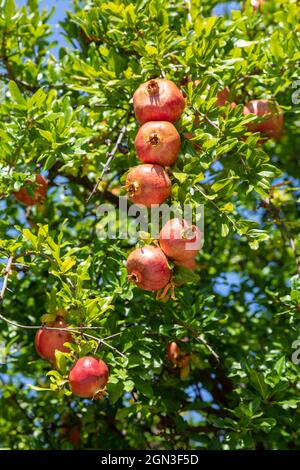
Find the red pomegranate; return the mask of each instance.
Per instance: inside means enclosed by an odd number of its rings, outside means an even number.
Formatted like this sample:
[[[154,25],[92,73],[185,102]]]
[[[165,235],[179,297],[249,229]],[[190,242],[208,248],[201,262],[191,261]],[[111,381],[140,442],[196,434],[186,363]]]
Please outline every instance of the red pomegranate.
[[[262,132],[270,138],[278,139],[282,136],[283,122],[283,116],[279,107],[276,103],[266,99],[260,100],[253,100],[248,102],[244,107],[244,115],[255,114],[259,118],[259,122],[252,122],[247,125],[249,131],[254,132]]]
[[[35,339],[35,345],[37,353],[43,358],[53,363],[55,362],[55,351],[57,350],[63,352],[69,352],[68,348],[63,345],[66,343],[72,343],[73,341],[71,334],[67,331],[54,329],[52,330],[48,328],[67,328],[67,326],[63,319],[59,318],[57,320],[49,325],[47,325],[47,329],[46,328],[42,328],[37,331]]]
[[[74,427],[70,429],[69,434],[69,441],[72,445],[76,445],[79,444],[80,440],[80,429],[76,427]]]
[[[225,106],[228,102],[230,95],[230,91],[226,86],[225,88],[217,93],[217,103],[216,101],[217,106]],[[235,108],[236,107],[236,103],[234,102],[230,102],[230,106],[231,108]]]
[[[141,126],[135,138],[135,148],[139,159],[143,162],[157,164],[164,166],[170,166],[174,164],[177,158],[180,146],[180,136],[173,124],[167,121],[150,121]]]
[[[80,443],[81,433],[80,427],[76,426],[70,427],[68,425],[64,425],[61,429],[61,433],[62,437],[68,440],[71,444],[75,446],[79,444]]]
[[[188,259],[180,261],[174,261],[174,263],[175,265],[184,267],[193,271],[195,271],[197,266],[197,264],[195,260],[195,258],[191,258],[189,259]]]
[[[176,342],[172,342],[167,345],[167,357],[173,364],[177,364],[178,358],[179,358],[181,354],[181,350],[179,346],[178,346]]]
[[[128,279],[142,289],[149,291],[157,291],[164,288],[169,283],[171,276],[171,270],[168,265],[168,261],[162,250],[158,247],[147,245],[143,247],[136,249],[128,255],[126,267],[127,267]]]
[[[153,79],[141,85],[135,92],[133,98],[133,102],[136,119],[142,124],[149,121],[167,121],[174,122],[179,119],[185,107],[185,100],[180,90],[172,81],[165,79]]]
[[[48,184],[46,179],[40,174],[36,174],[35,179],[35,184],[30,180],[26,180],[26,185],[33,186],[32,190],[32,194],[25,188],[27,187],[22,187],[19,191],[14,194],[17,200],[25,205],[29,206],[43,203],[46,197],[47,189]]]
[[[160,246],[163,251],[168,257],[177,261],[184,261],[195,257],[201,247],[201,233],[197,226],[188,224],[186,220],[177,218],[175,218],[168,221],[164,226],[160,232],[159,240]]]
[[[146,164],[142,164],[131,169],[128,174],[125,188],[132,202],[138,204],[142,204],[149,208],[153,204],[161,204],[171,195],[171,183],[168,175],[162,167],[158,165]]]
[[[90,356],[85,356],[76,361],[72,367],[69,374],[69,380],[71,389],[74,395],[84,398],[92,398],[103,390],[108,381],[109,375],[109,370],[105,362],[94,357]]]

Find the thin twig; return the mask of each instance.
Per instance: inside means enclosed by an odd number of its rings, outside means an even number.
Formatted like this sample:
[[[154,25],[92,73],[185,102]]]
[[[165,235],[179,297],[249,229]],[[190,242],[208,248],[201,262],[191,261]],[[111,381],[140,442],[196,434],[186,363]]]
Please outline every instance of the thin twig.
[[[300,257],[297,251],[296,241],[295,240],[289,229],[280,214],[280,210],[272,203],[270,199],[266,199],[268,200],[262,200],[261,205],[261,207],[265,208],[273,217],[276,224],[282,227],[294,255],[297,272],[300,276]]]
[[[220,361],[219,355],[217,354],[207,342],[203,336],[199,335],[200,336],[194,336],[194,337],[198,342],[202,343],[215,359],[216,359],[217,363],[221,362]]]
[[[218,365],[220,362],[220,358],[219,356],[208,343],[202,335],[201,335],[188,325],[184,322],[180,321],[181,320],[176,319],[176,322],[185,328],[189,331],[195,340],[200,343],[203,344],[213,357],[214,357]]]
[[[122,128],[118,136],[118,138],[114,147],[111,152],[108,152],[106,156],[107,156],[107,160],[102,170],[101,174],[96,183],[92,191],[87,199],[86,203],[88,203],[98,189],[99,185],[102,180],[104,176],[108,171],[111,163],[114,158],[120,144],[127,130],[127,121],[126,123]],[[128,119],[128,114],[127,117]]]
[[[7,287],[9,277],[11,270],[12,265],[14,258],[12,255],[11,257],[9,257],[4,273],[3,283],[0,294],[0,301],[2,302],[4,298]]]
[[[101,341],[103,344],[124,358],[127,359],[126,355],[125,355],[116,348],[112,346],[104,340],[112,337],[110,336],[104,339],[100,339],[94,336],[81,331],[82,329],[83,328],[78,329],[76,328],[68,327],[64,328],[39,325],[40,326],[32,325],[24,325],[10,320],[5,317],[1,314],[0,315],[0,319],[13,326],[18,328],[34,330],[43,329],[48,330],[52,330],[67,331],[75,334],[82,335],[87,338],[91,339],[97,342]]]
[[[220,127],[215,123],[204,113],[200,111],[192,106],[191,107],[191,108],[195,113],[200,115],[213,127],[219,132],[221,131]]]
[[[238,227],[235,221],[225,212],[221,211],[217,204],[205,194],[199,186],[195,185],[192,187],[195,188],[210,204],[216,208],[218,212],[227,218],[232,225],[236,231],[238,231]]]

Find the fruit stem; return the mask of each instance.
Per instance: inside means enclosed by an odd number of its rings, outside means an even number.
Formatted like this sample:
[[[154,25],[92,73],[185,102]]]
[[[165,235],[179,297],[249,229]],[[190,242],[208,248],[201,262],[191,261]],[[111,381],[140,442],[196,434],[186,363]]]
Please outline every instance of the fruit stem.
[[[147,86],[147,90],[149,94],[149,95],[154,96],[152,95],[157,95],[159,92],[159,85],[157,81],[155,80],[150,80]]]

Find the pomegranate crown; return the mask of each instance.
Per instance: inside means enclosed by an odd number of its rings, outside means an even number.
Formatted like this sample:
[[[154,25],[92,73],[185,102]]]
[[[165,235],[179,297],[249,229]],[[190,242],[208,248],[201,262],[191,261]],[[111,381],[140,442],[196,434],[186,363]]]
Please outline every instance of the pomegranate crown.
[[[158,94],[159,90],[159,85],[157,81],[153,79],[149,81],[147,85],[147,90],[149,94],[150,95],[154,95]]]

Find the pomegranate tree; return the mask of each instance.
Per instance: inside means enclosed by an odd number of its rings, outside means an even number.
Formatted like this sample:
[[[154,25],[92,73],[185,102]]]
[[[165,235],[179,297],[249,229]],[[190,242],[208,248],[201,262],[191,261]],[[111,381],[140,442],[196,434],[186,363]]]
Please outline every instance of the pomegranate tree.
[[[168,257],[177,261],[185,261],[194,258],[200,249],[201,247],[201,233],[197,226],[193,225],[189,225],[187,221],[183,219],[175,218],[168,221],[164,226],[160,232],[159,239],[160,246],[163,251]]]
[[[72,343],[73,341],[71,334],[67,330],[51,329],[52,328],[67,328],[67,325],[62,318],[58,318],[56,321],[48,325],[47,324],[47,328],[41,328],[37,331],[35,339],[35,345],[37,353],[43,358],[53,363],[55,362],[55,351],[69,352],[69,349],[63,344],[68,343]]]
[[[145,246],[137,249],[130,253],[127,259],[127,265],[128,279],[142,289],[149,291],[157,291],[166,287],[170,280],[171,276],[171,270],[168,265],[168,261],[162,250],[158,247],[150,245]]]
[[[32,194],[26,187],[22,187],[19,191],[14,193],[17,200],[23,204],[28,206],[35,205],[43,203],[46,197],[47,189],[48,184],[46,179],[40,174],[36,174],[35,179],[35,183],[30,180],[26,180],[26,185],[31,186]]]
[[[167,121],[150,121],[141,126],[135,138],[135,148],[139,159],[143,162],[157,164],[164,166],[170,166],[174,164],[177,158],[180,146],[180,136],[173,124]]]
[[[74,395],[84,398],[94,398],[103,393],[103,390],[108,381],[109,375],[109,370],[105,362],[94,357],[90,356],[86,356],[77,360],[70,370],[69,379],[71,389]]]
[[[153,204],[161,204],[171,195],[171,183],[168,175],[164,169],[160,165],[142,164],[131,169],[128,173],[125,188],[130,199],[133,203],[142,204],[149,208]]]
[[[254,100],[248,102],[244,107],[244,115],[255,114],[258,118],[257,122],[252,122],[247,125],[249,131],[254,132],[260,132],[271,138],[279,139],[282,135],[283,123],[283,116],[279,106],[275,103],[269,100],[266,99]]]
[[[179,119],[185,107],[185,100],[180,90],[172,81],[165,79],[153,79],[145,83],[141,84],[134,94],[133,98],[133,102],[136,119],[142,124],[149,121],[167,121],[174,122]]]

